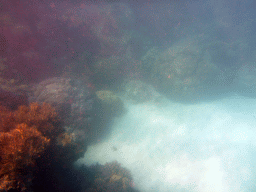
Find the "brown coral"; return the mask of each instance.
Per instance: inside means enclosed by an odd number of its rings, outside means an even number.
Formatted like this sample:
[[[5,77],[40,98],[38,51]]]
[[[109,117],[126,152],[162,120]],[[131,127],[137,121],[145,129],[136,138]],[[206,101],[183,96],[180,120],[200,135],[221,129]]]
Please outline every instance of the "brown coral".
[[[131,183],[133,182],[132,177],[130,171],[120,166],[122,165],[115,161],[113,162],[107,163],[103,166],[101,165],[100,164],[98,168],[96,168],[98,173],[91,188],[86,190],[87,191],[89,192],[94,191],[101,192],[105,191],[118,192],[135,191],[132,188]]]
[[[57,144],[62,146],[64,147],[72,144],[73,143],[74,143],[75,136],[74,133],[66,133],[62,134],[58,137],[57,142]]]
[[[33,166],[35,159],[39,157],[40,155],[45,149],[49,143],[50,139],[48,139],[41,134],[38,130],[33,127],[28,127],[25,123],[19,124],[12,130],[10,132],[0,133],[0,189],[8,190],[12,188],[16,188],[25,189],[23,173],[29,171],[25,169],[29,166]]]
[[[6,131],[13,129],[15,124],[20,124],[24,123],[30,127],[33,126],[45,136],[51,138],[56,138],[62,131],[63,133],[63,129],[61,126],[60,119],[59,121],[58,115],[54,108],[51,107],[51,105],[44,103],[41,106],[37,103],[32,103],[28,106],[20,106],[15,112],[3,113],[5,112],[0,113],[0,120],[1,130]]]
[[[33,168],[32,168],[35,164],[37,158],[41,156],[50,145],[54,144],[58,135],[63,132],[58,116],[54,109],[50,105],[45,103],[41,105],[37,103],[32,103],[28,106],[21,106],[14,112],[8,110],[3,107],[0,107],[0,190],[8,190],[12,188],[23,190],[29,185],[28,180],[32,178]]]

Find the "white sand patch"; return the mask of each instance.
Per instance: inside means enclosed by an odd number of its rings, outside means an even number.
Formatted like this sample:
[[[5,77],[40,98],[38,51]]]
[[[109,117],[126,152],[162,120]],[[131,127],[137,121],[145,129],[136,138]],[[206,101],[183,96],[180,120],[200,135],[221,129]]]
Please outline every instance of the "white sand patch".
[[[252,160],[255,155],[256,118],[254,116],[254,112],[256,108],[256,101],[244,98],[240,98],[236,97],[225,99],[210,103],[203,103],[195,105],[185,105],[171,102],[167,102],[160,107],[152,103],[148,103],[136,105],[132,104],[127,104],[128,111],[126,115],[120,118],[115,119],[112,129],[112,135],[104,141],[98,144],[89,147],[84,157],[78,161],[89,165],[97,162],[101,164],[116,160],[125,167],[131,170],[136,187],[143,192],[159,192],[176,191],[191,192],[195,191],[200,192],[232,192],[251,191],[250,187],[253,182],[253,168],[256,163]],[[112,150],[114,146],[118,150]]]

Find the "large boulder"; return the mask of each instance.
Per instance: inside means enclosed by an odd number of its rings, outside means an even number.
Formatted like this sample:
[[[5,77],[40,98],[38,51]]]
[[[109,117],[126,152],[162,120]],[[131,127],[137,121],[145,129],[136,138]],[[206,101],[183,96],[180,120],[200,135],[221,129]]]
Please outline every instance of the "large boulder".
[[[97,91],[96,94],[97,99],[100,104],[101,111],[102,110],[103,110],[105,115],[104,116],[108,118],[112,116],[118,116],[122,115],[125,111],[125,109],[123,101],[116,95],[112,92],[107,90],[100,90],[102,91]]]
[[[93,70],[95,82],[97,82],[97,84],[107,84],[105,83],[111,84],[122,81],[123,77],[125,73],[125,68],[129,63],[129,59],[124,56],[118,56],[112,55],[112,56],[105,58],[97,58],[95,62],[92,65],[92,72]]]
[[[156,87],[170,98],[182,101],[191,101],[200,100],[206,96],[214,95],[214,94],[218,95],[231,85],[236,74],[236,71],[231,68],[224,65],[223,63],[225,58],[231,59],[232,57],[225,57],[217,63],[215,62],[213,52],[208,50],[213,47],[206,43],[203,46],[203,42],[192,39],[185,39],[172,46],[172,47],[164,51],[154,51],[147,55],[151,58],[153,57],[155,61],[149,69],[148,68],[149,75]],[[155,58],[153,53],[160,53],[161,54],[155,54]],[[148,58],[144,58],[145,62]],[[145,63],[143,67],[145,68]]]
[[[132,101],[134,103],[141,103],[150,101],[154,101],[153,102],[158,100],[162,97],[161,96],[158,92],[157,93],[153,86],[145,83],[139,80],[131,80],[127,82],[124,87],[125,95],[127,99]]]
[[[64,121],[66,132],[70,134],[75,134],[78,142],[82,141],[84,142],[90,138],[91,124],[93,120],[94,113],[93,112],[93,105],[94,101],[91,90],[90,86],[91,84],[83,80],[71,78],[56,77],[54,78],[47,79],[35,86],[33,98],[31,98],[32,101],[49,103],[55,107],[60,116]]]
[[[138,191],[133,188],[133,179],[131,174],[129,170],[125,168],[122,167],[121,164],[116,161],[112,161],[114,162],[107,163],[103,165],[98,164],[90,166],[91,170],[97,173],[93,182],[89,189],[85,190],[89,192],[98,191],[104,191],[109,192],[107,191],[124,192],[133,192]]]
[[[97,37],[95,38],[99,41],[100,47],[100,55],[105,56],[116,54],[120,54],[125,53],[128,46],[128,43],[131,38],[131,33],[130,31],[131,27],[134,23],[133,12],[131,8],[127,4],[121,3],[114,3],[98,7],[97,17],[94,21],[94,23],[91,29],[92,33]]]

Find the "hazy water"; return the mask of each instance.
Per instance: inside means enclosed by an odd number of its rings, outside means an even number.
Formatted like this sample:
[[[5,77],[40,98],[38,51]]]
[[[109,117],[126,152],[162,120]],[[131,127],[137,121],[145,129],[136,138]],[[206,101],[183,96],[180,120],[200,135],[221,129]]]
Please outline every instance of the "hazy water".
[[[177,103],[166,99],[159,103],[150,102],[141,104],[134,104],[122,98],[127,109],[127,114],[114,120],[109,137],[97,144],[89,147],[84,157],[78,162],[90,165],[98,162],[102,164],[116,160],[131,171],[135,182],[135,187],[144,192],[186,191],[211,192],[250,192],[254,190],[255,184],[255,164],[256,152],[255,148],[256,124],[256,101],[253,97],[256,92],[255,48],[256,36],[255,13],[256,3],[252,0],[239,1],[234,0],[178,1],[134,1],[124,1],[128,8],[121,6],[128,11],[121,15],[120,11],[110,6],[109,11],[103,12],[109,2],[101,1],[58,1],[46,1],[36,6],[25,2],[22,7],[15,3],[1,7],[5,12],[1,16],[1,22],[5,27],[0,34],[1,42],[8,42],[6,46],[2,46],[0,55],[7,51],[12,62],[9,67],[18,71],[25,76],[33,76],[34,80],[40,77],[44,79],[50,74],[61,74],[63,69],[70,66],[78,74],[88,68],[100,54],[100,45],[108,42],[108,38],[115,33],[111,32],[111,27],[115,27],[115,20],[123,16],[120,27],[120,32],[125,31],[132,34],[131,41],[123,46],[118,41],[116,50],[107,54],[118,54],[119,48],[131,58],[137,60],[132,63],[140,63],[142,58],[151,48],[156,47],[162,52],[176,43],[183,41],[188,37],[195,37],[203,44],[218,42],[221,46],[212,48],[212,62],[224,73],[229,72],[231,77],[238,75],[230,89],[240,94],[226,97],[221,95],[213,101],[190,104]],[[102,26],[110,24],[104,36],[96,36]],[[123,66],[135,74],[142,71],[132,71],[132,66]],[[96,12],[101,11],[109,17],[105,18]],[[223,86],[225,90],[229,90],[228,86]],[[14,17],[9,16],[9,11]],[[143,77],[140,73],[137,77]]]
[[[192,104],[176,103],[167,99],[158,104],[150,102],[136,105],[124,99],[127,110],[127,114],[119,118],[115,118],[109,137],[97,144],[89,147],[84,157],[78,162],[90,165],[98,162],[102,164],[116,160],[131,171],[135,182],[135,187],[144,192],[167,192],[171,191],[202,192],[252,192],[255,185],[255,162],[256,152],[255,148],[256,124],[256,101],[252,98],[242,97],[250,90],[250,96],[254,96],[254,83],[255,75],[243,70],[238,75],[234,85],[230,88],[223,83],[230,92],[239,88],[240,95],[221,97],[217,100]],[[210,40],[204,44],[210,43],[221,42],[221,46],[211,51],[212,56],[211,61],[222,70],[223,74],[229,72],[232,78],[239,68],[255,61],[254,51],[255,37],[255,10],[255,4],[251,1],[237,1],[223,0],[209,1],[185,1],[140,3],[129,3],[134,12],[136,24],[133,28],[140,34],[138,39],[148,37],[148,45],[145,38],[142,45],[136,44],[141,54],[154,46],[158,46],[163,50],[188,37],[196,36],[200,41]],[[223,46],[228,45],[226,50]],[[116,147],[116,151],[111,148]]]
[[[165,101],[164,107],[149,103],[137,105],[126,103],[128,112],[125,116],[115,119],[111,136],[101,143],[93,146],[90,146],[84,158],[79,161],[89,165],[98,162],[102,164],[111,161],[116,160],[132,171],[136,187],[142,191],[158,191],[162,192],[172,190],[176,191],[223,192],[229,192],[251,191],[250,187],[254,184],[254,169],[255,163],[253,160],[255,153],[256,119],[254,110],[256,106],[256,101],[238,96],[234,96],[219,101],[194,105],[186,105]],[[118,150],[116,151],[111,150],[114,145]]]

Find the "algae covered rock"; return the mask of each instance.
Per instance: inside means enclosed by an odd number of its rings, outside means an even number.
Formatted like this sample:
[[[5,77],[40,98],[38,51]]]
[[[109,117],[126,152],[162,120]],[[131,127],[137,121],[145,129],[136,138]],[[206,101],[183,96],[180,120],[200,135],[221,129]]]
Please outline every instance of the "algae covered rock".
[[[221,70],[213,63],[206,57],[203,51],[199,45],[195,42],[185,42],[185,41],[177,44],[166,50],[159,56],[152,69],[151,76],[156,86],[170,98],[182,101],[190,101],[200,99],[204,95],[208,94],[217,87],[220,80],[219,78],[221,75]]]
[[[161,51],[156,47],[152,47],[154,48],[149,49],[145,55],[141,58],[141,65],[139,66],[142,71],[142,73],[144,73],[146,77],[150,77],[155,64],[158,60],[160,55],[161,55]]]
[[[40,103],[45,102],[53,105],[56,109],[60,117],[64,122],[64,126],[65,130],[69,135],[73,135],[74,140],[71,140],[72,142],[64,147],[64,154],[66,149],[75,147],[80,145],[85,147],[77,150],[77,153],[66,157],[71,157],[70,159],[80,156],[81,152],[86,151],[86,146],[92,139],[92,133],[94,128],[92,124],[95,120],[96,116],[93,107],[95,98],[93,96],[92,91],[90,87],[90,83],[86,80],[70,78],[58,77],[47,79],[34,86],[34,93],[31,99]],[[67,135],[65,135],[64,140],[67,139]],[[58,150],[61,151],[62,149]]]
[[[105,58],[101,58],[97,59],[92,68],[95,75],[95,78],[98,83],[104,83],[102,84],[109,82],[114,82],[122,80],[124,73],[124,68],[129,64],[128,59],[122,56],[113,56],[115,55]]]
[[[143,82],[139,80],[130,80],[125,86],[125,93],[128,99],[129,99],[136,103],[141,103],[149,101],[152,101],[160,97],[161,97],[159,93],[157,93],[153,86],[150,85]]]
[[[106,114],[107,113],[111,116],[118,116],[122,114],[125,110],[124,105],[121,99],[112,92],[111,91],[103,90],[102,91],[98,91],[97,90],[96,95],[102,107]]]
[[[131,34],[130,30],[133,25],[134,27],[134,14],[132,9],[127,4],[121,3],[112,3],[101,6],[98,6],[97,18],[97,22],[93,22],[91,29],[92,34],[95,36],[99,43],[100,47],[100,55],[107,56],[115,54],[124,54],[128,46],[129,41],[131,38]]]
[[[116,161],[112,161],[114,162],[105,163],[107,164],[103,165],[98,164],[90,166],[90,170],[91,169],[97,173],[93,182],[89,189],[85,190],[89,192],[98,191],[103,191],[110,192],[108,191],[123,192],[133,192],[138,191],[133,188],[133,179],[131,174],[129,170],[125,168],[122,167],[121,164]]]
[[[21,191],[29,191],[33,177],[36,173],[37,165],[37,160],[44,157],[49,154],[49,151],[55,149],[55,140],[58,135],[64,132],[64,130],[59,119],[58,115],[50,105],[45,103],[41,105],[37,103],[32,103],[28,106],[19,106],[17,110],[13,111],[10,111],[6,108],[0,106],[0,160],[0,191],[14,190]]]
[[[88,127],[92,120],[93,99],[90,86],[90,83],[79,79],[58,77],[47,79],[35,86],[34,90],[34,94],[32,99],[38,102],[45,102],[55,106],[62,119],[64,119],[66,125],[73,129],[83,129],[86,127]]]
[[[229,93],[234,90],[235,82],[238,75],[238,70],[240,67],[239,57],[242,53],[240,51],[244,52],[244,45],[238,42],[225,42],[208,36],[201,37],[197,35],[185,38],[177,42],[170,47],[162,51],[155,48],[149,51],[142,59],[142,66],[144,71],[146,71],[147,78],[154,84],[157,89],[165,94],[169,98],[184,102],[199,101],[203,99],[213,99],[222,95]]]

